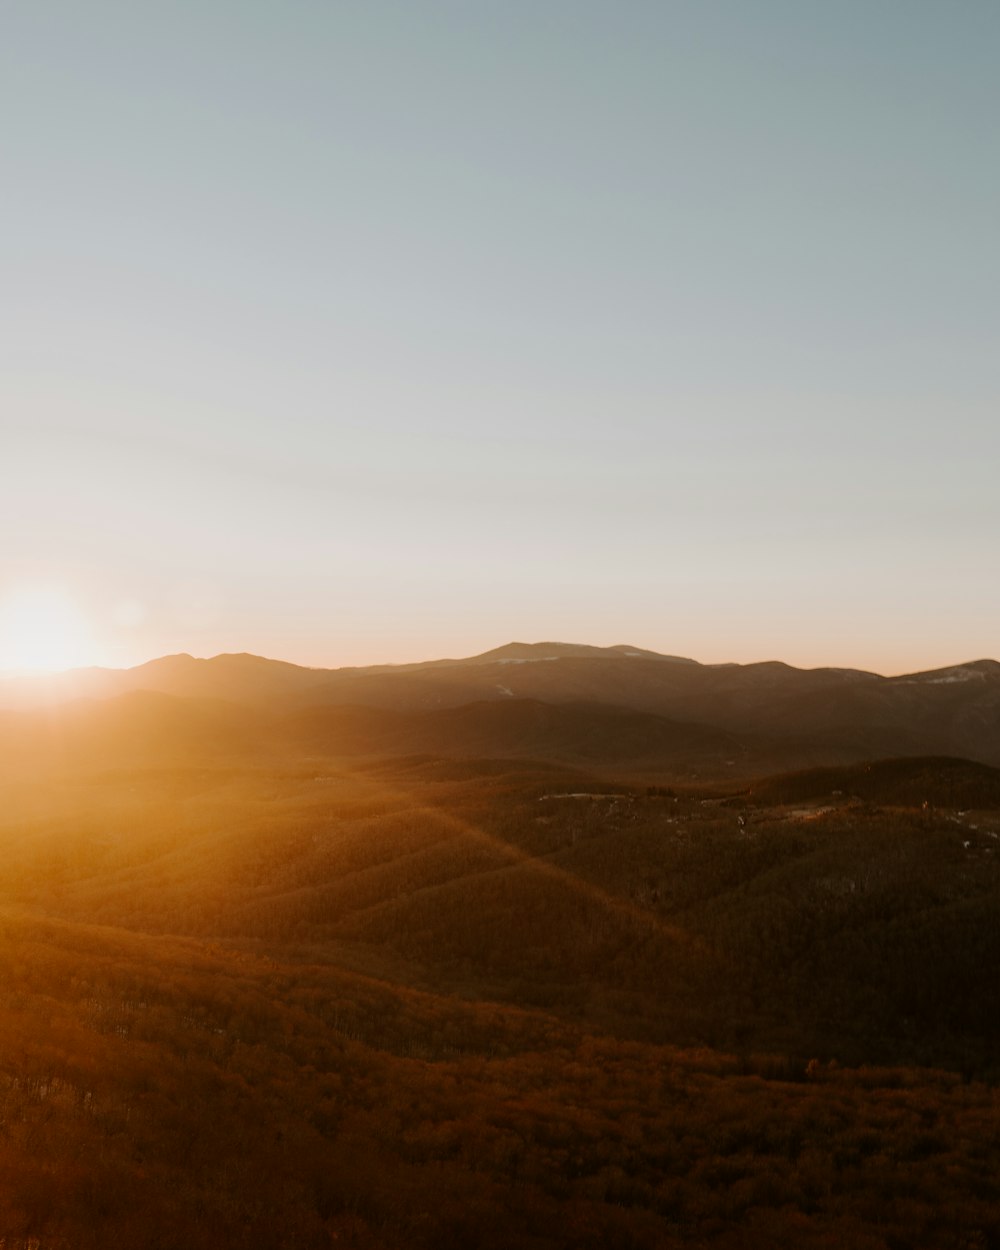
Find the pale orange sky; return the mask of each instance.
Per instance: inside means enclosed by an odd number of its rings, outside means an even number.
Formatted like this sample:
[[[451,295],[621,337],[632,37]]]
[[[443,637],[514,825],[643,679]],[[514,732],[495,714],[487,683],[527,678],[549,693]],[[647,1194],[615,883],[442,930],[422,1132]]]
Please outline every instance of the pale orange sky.
[[[100,596],[58,584],[26,581],[9,586],[0,598],[0,672],[90,666],[126,667],[181,650],[203,657],[242,649],[314,667],[391,663],[476,654],[508,641],[584,641],[598,645],[629,644],[710,663],[779,659],[802,668],[823,665],[862,668],[887,674],[939,667],[985,656],[987,651],[963,652],[942,650],[940,641],[912,632],[909,651],[897,646],[880,655],[873,647],[864,622],[836,637],[824,633],[822,621],[789,623],[787,634],[775,643],[766,609],[754,610],[753,603],[720,605],[718,628],[706,631],[690,609],[676,608],[672,630],[651,636],[637,634],[611,605],[595,607],[586,623],[569,612],[553,614],[537,632],[527,632],[513,612],[500,613],[496,631],[482,632],[431,613],[412,612],[405,628],[391,628],[395,613],[389,610],[372,621],[363,639],[356,620],[325,631],[304,619],[298,628],[269,634],[251,621],[236,621],[221,589],[214,594],[207,583],[182,590],[171,603]],[[815,650],[815,638],[826,637],[829,651]]]

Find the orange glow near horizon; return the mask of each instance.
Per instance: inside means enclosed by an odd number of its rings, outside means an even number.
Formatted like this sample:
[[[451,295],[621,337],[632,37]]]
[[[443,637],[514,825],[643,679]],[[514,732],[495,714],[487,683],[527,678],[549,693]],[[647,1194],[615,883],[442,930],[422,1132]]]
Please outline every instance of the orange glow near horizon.
[[[119,589],[82,591],[63,579],[12,581],[0,586],[0,676],[45,675],[94,666],[127,669],[165,656],[184,652],[200,658],[243,652],[311,668],[368,667],[470,657],[517,640],[534,644],[546,639],[597,646],[631,645],[657,652],[688,657],[702,664],[749,664],[776,659],[797,668],[834,667],[863,669],[887,676],[951,666],[991,656],[989,645],[950,644],[941,639],[924,648],[916,638],[904,649],[865,648],[857,638],[811,637],[806,622],[798,636],[772,637],[754,621],[741,622],[742,637],[693,628],[691,622],[668,638],[660,630],[602,620],[585,624],[554,620],[532,625],[504,618],[491,631],[413,630],[402,638],[367,627],[331,639],[319,624],[312,630],[280,631],[269,621],[247,614],[234,630],[231,622],[196,622],[194,628],[172,599],[138,598]]]
[[[90,625],[73,597],[62,587],[50,585],[27,585],[12,588],[0,598],[0,672],[19,674],[52,673],[95,663],[95,645]]]

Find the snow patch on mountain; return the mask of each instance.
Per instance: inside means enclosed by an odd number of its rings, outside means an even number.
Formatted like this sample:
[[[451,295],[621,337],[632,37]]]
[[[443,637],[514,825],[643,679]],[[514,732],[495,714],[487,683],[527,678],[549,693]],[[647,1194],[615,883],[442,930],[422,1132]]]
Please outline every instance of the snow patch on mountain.
[[[561,658],[558,656],[541,656],[537,657],[505,657],[497,659],[491,662],[502,665],[517,665],[549,661],[556,661]]]

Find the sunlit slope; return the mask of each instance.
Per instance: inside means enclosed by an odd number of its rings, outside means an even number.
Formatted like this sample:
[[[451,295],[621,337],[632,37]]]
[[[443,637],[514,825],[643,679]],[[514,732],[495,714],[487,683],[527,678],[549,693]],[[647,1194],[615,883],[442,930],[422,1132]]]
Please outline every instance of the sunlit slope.
[[[152,767],[86,768],[6,779],[0,822],[0,1230],[11,1245],[146,1250],[348,1245],[360,1250],[631,1248],[915,1245],[954,1250],[956,1227],[1000,1234],[997,1141],[999,1118],[996,1048],[1000,828],[997,771],[955,760],[907,760],[697,789],[618,785],[570,768],[515,759],[227,757],[205,755]]]
[[[3,899],[69,919],[147,932],[366,952],[365,961],[400,961],[409,979],[592,1015],[601,1025],[660,1040],[733,1046],[748,1036],[843,1057],[985,1064],[1000,991],[981,971],[1000,956],[1000,817],[995,806],[972,812],[940,805],[956,793],[985,800],[995,793],[998,774],[965,764],[947,768],[911,761],[876,768],[888,777],[885,801],[859,800],[843,789],[791,802],[777,779],[733,798],[648,795],[543,765],[452,763],[429,760],[315,772],[307,769],[189,769],[78,778],[45,787],[11,786],[1,832],[5,848]],[[910,768],[909,795],[900,803],[904,767]]]
[[[165,767],[202,760],[239,759],[248,765],[261,750],[271,752],[276,746],[266,714],[251,711],[238,705],[210,699],[184,699],[148,692],[138,691],[108,699],[87,699],[45,709],[0,711],[0,778],[16,778],[29,774],[118,769],[137,767]]]

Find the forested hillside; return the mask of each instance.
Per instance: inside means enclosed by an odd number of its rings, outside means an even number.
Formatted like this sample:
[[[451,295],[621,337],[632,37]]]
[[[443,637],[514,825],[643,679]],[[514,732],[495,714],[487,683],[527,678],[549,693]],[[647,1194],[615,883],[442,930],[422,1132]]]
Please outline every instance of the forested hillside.
[[[108,768],[104,756],[56,755],[43,778],[6,773],[0,877],[0,1085],[3,1095],[0,1225],[8,1247],[440,1247],[899,1246],[962,1247],[1000,1244],[997,1059],[1000,874],[1000,775],[958,760],[903,760],[775,778],[648,785],[527,760],[297,755],[289,744],[227,737],[225,752],[191,749],[219,709],[201,706],[188,739],[154,765]]]

